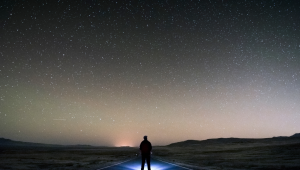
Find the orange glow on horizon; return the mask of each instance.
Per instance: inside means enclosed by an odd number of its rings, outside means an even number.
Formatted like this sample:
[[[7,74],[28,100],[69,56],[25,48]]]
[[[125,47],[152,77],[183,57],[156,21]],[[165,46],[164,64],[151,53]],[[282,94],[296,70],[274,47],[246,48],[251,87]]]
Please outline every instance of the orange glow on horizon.
[[[127,146],[132,147],[137,147],[134,143],[127,140],[125,141],[124,139],[123,141],[119,141],[114,144],[115,147],[129,147]]]

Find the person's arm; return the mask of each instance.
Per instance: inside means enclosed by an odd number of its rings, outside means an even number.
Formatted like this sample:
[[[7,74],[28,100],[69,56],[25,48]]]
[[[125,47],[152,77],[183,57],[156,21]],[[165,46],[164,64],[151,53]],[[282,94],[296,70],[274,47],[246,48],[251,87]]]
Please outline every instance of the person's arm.
[[[142,143],[141,143],[139,148],[141,152],[141,147]]]
[[[142,143],[141,142],[139,149],[139,155],[141,155],[141,147]]]

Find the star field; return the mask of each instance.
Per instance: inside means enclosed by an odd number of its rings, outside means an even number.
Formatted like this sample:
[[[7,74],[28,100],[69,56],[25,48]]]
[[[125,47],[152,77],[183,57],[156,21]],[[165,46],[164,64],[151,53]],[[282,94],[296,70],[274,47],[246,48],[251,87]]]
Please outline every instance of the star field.
[[[236,2],[223,0],[213,1],[159,1],[155,2],[139,1],[70,1],[66,0],[50,1],[7,1],[0,3],[1,18],[0,23],[0,136],[16,140],[35,142],[67,144],[84,144],[114,146],[128,145],[137,146],[146,134],[153,145],[163,145],[189,139],[199,140],[223,137],[260,138],[278,136],[288,136],[299,132],[300,110],[300,1],[240,1]]]

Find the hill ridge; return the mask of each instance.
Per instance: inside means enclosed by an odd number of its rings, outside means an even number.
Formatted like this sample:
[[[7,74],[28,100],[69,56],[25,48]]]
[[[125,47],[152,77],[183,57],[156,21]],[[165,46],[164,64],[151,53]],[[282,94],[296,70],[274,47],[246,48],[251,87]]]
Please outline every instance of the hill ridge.
[[[30,142],[17,141],[0,137],[0,147],[80,147],[84,148],[91,147],[106,147],[104,146],[95,146],[84,144],[67,145],[55,144],[38,143]]]
[[[192,139],[184,141],[173,143],[172,143],[166,146],[177,147],[184,147],[196,145],[205,144],[219,144],[238,143],[252,143],[260,141],[261,142],[266,142],[270,140],[276,141],[279,140],[283,140],[290,139],[292,140],[296,138],[300,138],[300,133],[295,133],[294,135],[290,136],[283,136],[268,138],[238,138],[234,137],[224,138],[214,138],[202,140],[192,140]]]

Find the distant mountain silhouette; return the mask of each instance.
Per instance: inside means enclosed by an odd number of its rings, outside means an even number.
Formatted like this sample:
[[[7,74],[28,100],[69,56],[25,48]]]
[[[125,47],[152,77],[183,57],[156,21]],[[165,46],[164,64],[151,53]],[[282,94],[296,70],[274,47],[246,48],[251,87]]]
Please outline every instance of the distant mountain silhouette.
[[[9,140],[11,139],[0,138],[0,144],[8,144],[13,142],[15,141]]]
[[[201,141],[195,140],[188,140],[180,142],[174,143],[168,145],[166,146],[173,147],[190,147],[200,145],[220,144],[230,144],[230,143],[234,144],[238,144],[257,143],[267,143],[279,141],[290,140],[299,140],[300,138],[300,133],[297,133],[289,137],[287,136],[282,136],[270,138],[221,138],[202,140]]]
[[[50,144],[36,143],[26,142],[10,140],[11,139],[0,138],[0,147],[94,147],[90,145],[66,145]]]
[[[18,141],[14,141],[9,139],[1,138],[0,139],[0,146],[61,146],[59,145],[46,144],[36,143],[26,142]]]
[[[296,137],[300,138],[300,133],[297,133],[291,136],[292,137]]]

